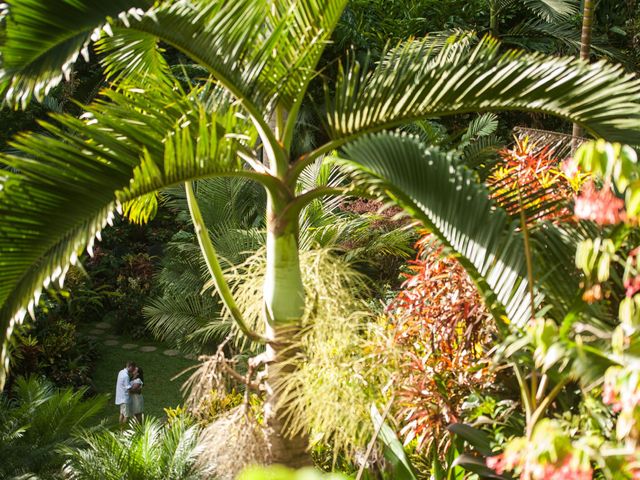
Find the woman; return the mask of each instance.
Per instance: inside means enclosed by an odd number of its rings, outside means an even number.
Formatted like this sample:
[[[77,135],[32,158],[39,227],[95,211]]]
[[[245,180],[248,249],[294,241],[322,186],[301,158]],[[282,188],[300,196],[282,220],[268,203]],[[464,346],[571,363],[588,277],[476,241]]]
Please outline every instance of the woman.
[[[141,422],[144,405],[144,399],[142,393],[142,387],[144,383],[143,376],[143,371],[141,367],[136,367],[133,374],[133,379],[131,382],[131,387],[129,391],[129,415],[134,417]]]

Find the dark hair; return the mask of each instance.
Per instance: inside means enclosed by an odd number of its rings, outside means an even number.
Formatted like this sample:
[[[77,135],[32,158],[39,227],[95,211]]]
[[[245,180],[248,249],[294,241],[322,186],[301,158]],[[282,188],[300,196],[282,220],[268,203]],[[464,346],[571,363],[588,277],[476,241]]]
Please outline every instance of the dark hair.
[[[129,368],[135,368],[137,366],[135,362],[131,361],[128,361],[126,365],[128,369]]]
[[[142,368],[138,367],[138,377],[144,384],[144,379],[143,372]]]

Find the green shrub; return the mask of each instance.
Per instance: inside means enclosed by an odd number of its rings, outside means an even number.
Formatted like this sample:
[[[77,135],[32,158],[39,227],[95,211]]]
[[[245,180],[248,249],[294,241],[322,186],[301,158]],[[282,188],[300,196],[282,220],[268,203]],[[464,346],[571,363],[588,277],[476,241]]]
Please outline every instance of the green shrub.
[[[70,448],[79,444],[74,434],[82,428],[86,428],[99,414],[106,404],[106,397],[85,398],[86,388],[75,392],[71,389],[56,390],[51,383],[35,376],[27,377],[20,377],[15,381],[12,398],[0,397],[0,478],[37,475],[41,478],[54,478],[63,464],[64,459],[60,452],[63,447]]]
[[[28,327],[22,327],[13,346],[13,357],[7,391],[10,391],[13,380],[21,376],[27,377],[32,375],[45,377],[58,387],[72,386],[78,388],[91,385],[91,377],[98,354],[95,341],[78,335],[75,324],[64,320],[39,316],[40,318],[32,325]]]
[[[115,432],[104,430],[82,435],[86,448],[65,448],[67,459],[64,469],[66,478],[77,480],[119,480],[123,479],[134,480],[187,480],[200,478],[197,463],[199,428],[185,419],[175,419],[169,424],[161,425],[159,421],[152,417],[146,417],[142,423],[134,423],[131,428],[123,432]]]

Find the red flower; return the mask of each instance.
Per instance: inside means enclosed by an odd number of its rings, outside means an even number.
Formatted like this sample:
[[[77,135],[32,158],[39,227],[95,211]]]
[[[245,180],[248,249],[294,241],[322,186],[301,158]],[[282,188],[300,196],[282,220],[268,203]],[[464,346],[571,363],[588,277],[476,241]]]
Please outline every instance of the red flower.
[[[640,275],[634,276],[636,277],[629,278],[624,281],[625,292],[627,297],[632,297],[640,291]]]
[[[575,205],[574,210],[577,218],[593,221],[601,225],[611,225],[619,223],[625,220],[624,201],[616,196],[612,190],[610,185],[606,184],[602,189],[597,190],[591,181],[586,183],[581,193],[575,200]]]
[[[593,470],[589,467],[584,467],[573,462],[573,454],[567,454],[559,464],[547,463],[538,463],[524,457],[513,452],[494,456],[486,459],[486,465],[500,475],[507,471],[512,471],[518,467],[520,471],[520,480],[592,480]]]

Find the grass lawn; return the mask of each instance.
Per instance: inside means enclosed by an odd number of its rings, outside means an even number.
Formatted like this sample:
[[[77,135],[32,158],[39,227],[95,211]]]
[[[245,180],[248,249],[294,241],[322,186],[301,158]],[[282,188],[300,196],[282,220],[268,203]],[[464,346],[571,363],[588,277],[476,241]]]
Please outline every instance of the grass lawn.
[[[194,365],[195,361],[185,359],[179,356],[173,357],[166,356],[162,353],[167,347],[158,344],[127,339],[119,336],[118,340],[121,344],[129,342],[144,345],[153,345],[159,348],[153,352],[141,352],[137,350],[125,350],[119,346],[109,346],[99,343],[99,350],[101,355],[97,362],[93,377],[94,385],[99,393],[107,393],[110,397],[108,407],[104,412],[107,417],[113,417],[117,422],[118,410],[113,403],[117,376],[118,372],[125,366],[128,360],[132,360],[143,368],[145,380],[143,393],[144,397],[145,413],[163,419],[166,417],[163,408],[176,406],[182,404],[183,400],[180,388],[189,375],[184,375],[175,380],[170,380],[177,374]]]

